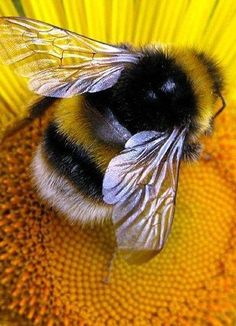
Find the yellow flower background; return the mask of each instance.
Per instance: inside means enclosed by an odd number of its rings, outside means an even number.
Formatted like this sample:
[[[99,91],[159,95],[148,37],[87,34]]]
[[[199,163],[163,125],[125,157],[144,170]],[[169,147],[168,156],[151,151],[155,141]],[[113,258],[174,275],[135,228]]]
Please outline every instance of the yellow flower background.
[[[35,122],[7,139],[1,144],[0,161],[0,325],[106,325],[110,326],[119,325],[155,326],[164,325],[236,325],[236,119],[236,2],[229,0],[176,0],[58,0],[24,0],[18,1],[0,0],[0,16],[23,15],[64,27],[102,41],[114,43],[126,41],[138,45],[154,42],[173,43],[177,45],[193,45],[216,57],[223,66],[227,81],[227,108],[217,119],[213,136],[203,138],[204,150],[201,160],[192,164],[182,164],[174,225],[165,249],[149,263],[139,266],[128,265],[118,254],[114,256],[115,246],[114,238],[110,224],[92,229],[84,229],[69,224],[40,202],[31,184],[29,168],[33,153],[39,141],[48,118]],[[25,108],[34,96],[27,88],[25,80],[15,75],[9,67],[1,66],[0,79],[0,127],[2,132],[25,115]]]

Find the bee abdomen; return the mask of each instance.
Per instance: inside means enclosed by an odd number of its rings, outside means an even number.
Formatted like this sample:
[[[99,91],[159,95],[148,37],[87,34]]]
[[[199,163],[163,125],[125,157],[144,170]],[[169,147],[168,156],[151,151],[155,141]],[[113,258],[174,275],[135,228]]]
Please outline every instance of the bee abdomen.
[[[33,161],[32,167],[33,171],[33,179],[42,198],[48,202],[52,207],[73,221],[77,220],[83,223],[101,221],[110,216],[111,212],[111,208],[102,201],[102,187],[103,175],[87,152],[83,147],[73,143],[59,131],[55,123],[51,123],[46,131],[43,143],[39,146]]]
[[[51,165],[61,174],[68,178],[84,195],[98,199],[102,199],[102,191],[103,173],[99,169],[96,164],[90,156],[88,152],[81,146],[72,142],[69,137],[67,137],[60,132],[57,127],[55,123],[51,123],[45,133],[43,145],[43,149],[48,160]]]

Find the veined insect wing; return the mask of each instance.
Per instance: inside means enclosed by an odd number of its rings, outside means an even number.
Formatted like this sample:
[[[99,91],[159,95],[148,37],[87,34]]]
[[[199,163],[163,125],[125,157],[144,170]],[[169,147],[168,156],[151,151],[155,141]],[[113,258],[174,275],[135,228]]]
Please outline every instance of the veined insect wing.
[[[112,159],[105,174],[103,185],[103,196],[106,203],[114,205],[112,218],[115,230],[117,243],[118,248],[128,262],[138,264],[149,260],[161,250],[166,242],[173,220],[180,162],[187,128],[176,128],[170,133],[160,133],[153,131],[148,131],[142,132],[131,137],[126,144],[125,149],[119,155]]]
[[[114,46],[97,41],[76,33],[42,22],[36,20],[23,17],[0,17],[0,59],[6,64],[12,65],[16,72],[29,79],[29,88],[38,94],[53,97],[70,97],[87,92],[97,92],[112,87],[117,81],[121,72],[127,63],[136,63],[139,59],[140,54],[126,49]]]

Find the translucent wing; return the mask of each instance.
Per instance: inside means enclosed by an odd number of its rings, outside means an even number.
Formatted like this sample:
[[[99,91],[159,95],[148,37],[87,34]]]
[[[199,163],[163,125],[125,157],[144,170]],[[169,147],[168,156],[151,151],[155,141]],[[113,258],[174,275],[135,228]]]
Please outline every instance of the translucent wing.
[[[108,88],[114,85],[118,79],[126,63],[135,63],[138,59],[138,54],[124,49],[99,42],[75,33],[36,20],[20,17],[0,17],[0,59],[7,64],[13,65],[16,71],[23,76],[29,78],[29,87],[37,93],[45,96],[58,97],[69,97],[86,92],[97,92]]]
[[[118,247],[122,252],[129,263],[141,263],[150,259],[160,251],[163,247],[170,231],[174,213],[176,192],[177,190],[179,166],[186,132],[186,129],[174,129],[171,134],[165,133],[158,133],[154,131],[145,131],[132,136],[127,142],[124,150],[110,162],[104,177],[103,188],[104,202],[114,205],[113,213],[112,217],[116,233],[116,238]]]

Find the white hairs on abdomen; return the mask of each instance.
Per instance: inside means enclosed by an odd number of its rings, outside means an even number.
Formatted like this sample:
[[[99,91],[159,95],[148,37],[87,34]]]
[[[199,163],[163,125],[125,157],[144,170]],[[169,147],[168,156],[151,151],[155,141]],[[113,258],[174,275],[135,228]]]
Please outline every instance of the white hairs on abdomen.
[[[84,196],[65,176],[61,175],[54,169],[49,164],[43,154],[41,145],[39,145],[33,160],[32,164],[33,180],[41,197],[49,203],[55,210],[69,218],[70,221],[74,223],[89,224],[101,223],[106,219],[111,218],[112,208],[107,205],[94,200],[92,200]]]

